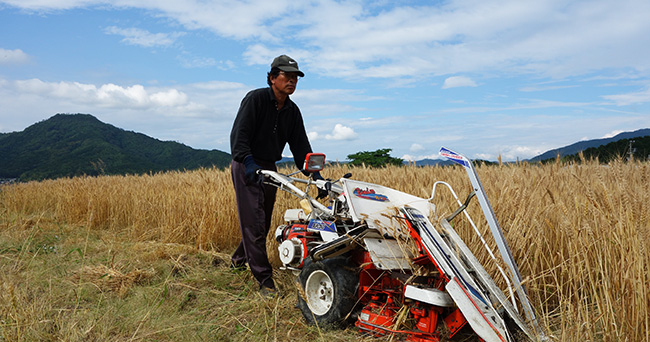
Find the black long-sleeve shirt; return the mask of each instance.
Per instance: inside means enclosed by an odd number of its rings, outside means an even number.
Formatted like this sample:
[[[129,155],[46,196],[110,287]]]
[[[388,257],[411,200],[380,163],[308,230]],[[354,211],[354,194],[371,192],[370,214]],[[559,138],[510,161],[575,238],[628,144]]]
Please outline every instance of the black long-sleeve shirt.
[[[304,126],[301,113],[297,105],[287,97],[283,106],[278,112],[277,103],[272,89],[268,87],[250,91],[243,99],[233,125],[230,137],[231,153],[234,161],[242,162],[250,154],[256,161],[266,163],[275,163],[281,159],[284,148],[288,142],[296,164],[300,169],[307,153],[312,152]]]

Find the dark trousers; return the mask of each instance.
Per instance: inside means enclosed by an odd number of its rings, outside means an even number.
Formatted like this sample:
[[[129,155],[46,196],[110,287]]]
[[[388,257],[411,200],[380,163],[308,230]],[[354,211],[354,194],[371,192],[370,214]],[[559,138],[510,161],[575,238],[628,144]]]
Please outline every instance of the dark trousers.
[[[234,265],[241,265],[248,263],[251,272],[261,287],[276,288],[272,279],[272,267],[269,262],[266,247],[266,238],[269,232],[277,188],[267,185],[257,184],[247,185],[245,181],[245,167],[243,163],[232,161],[231,172],[236,198],[242,240],[234,253],[231,260]],[[258,163],[263,169],[276,171],[275,163],[266,164]]]

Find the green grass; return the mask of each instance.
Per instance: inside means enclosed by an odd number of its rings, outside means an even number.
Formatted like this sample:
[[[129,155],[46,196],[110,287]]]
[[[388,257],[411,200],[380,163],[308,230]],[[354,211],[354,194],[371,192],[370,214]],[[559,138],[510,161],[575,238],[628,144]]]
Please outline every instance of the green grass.
[[[370,339],[352,327],[342,331],[323,331],[305,324],[296,304],[294,276],[278,270],[275,278],[283,297],[269,300],[262,298],[249,271],[234,273],[229,270],[229,253],[202,251],[187,245],[152,242],[131,242],[118,234],[58,224],[43,217],[7,217],[4,213],[0,218],[0,332],[0,341],[276,341],[355,341]]]

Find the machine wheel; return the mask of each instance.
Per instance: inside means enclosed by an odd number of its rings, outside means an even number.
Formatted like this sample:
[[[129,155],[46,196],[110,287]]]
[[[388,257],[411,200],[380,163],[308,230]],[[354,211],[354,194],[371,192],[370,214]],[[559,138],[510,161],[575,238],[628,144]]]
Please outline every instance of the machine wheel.
[[[307,259],[298,279],[301,287],[298,291],[298,306],[306,320],[310,324],[314,324],[322,328],[330,328],[343,327],[355,318],[353,311],[357,302],[357,292],[359,280],[358,271],[348,263],[346,258],[339,257],[313,262]]]

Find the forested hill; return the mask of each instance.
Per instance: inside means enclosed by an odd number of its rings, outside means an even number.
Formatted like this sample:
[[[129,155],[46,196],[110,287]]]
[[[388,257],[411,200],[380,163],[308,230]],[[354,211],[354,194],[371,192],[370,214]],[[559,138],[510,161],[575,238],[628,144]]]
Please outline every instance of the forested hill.
[[[19,178],[23,180],[33,180],[81,175],[118,174],[137,174],[173,170],[193,169],[212,166],[225,167],[229,165],[231,158],[229,154],[218,150],[197,150],[177,142],[161,141],[139,133],[124,130],[102,122],[90,114],[58,114],[48,119],[37,123],[20,132],[0,134],[0,178]]]
[[[597,147],[588,148],[582,151],[582,157],[578,154],[569,155],[562,158],[564,160],[579,161],[583,158],[588,160],[597,158],[602,164],[620,158],[628,159],[631,154],[635,160],[650,160],[650,135],[642,137],[637,137],[633,139],[622,139]],[[630,146],[632,150],[630,152]]]
[[[650,129],[646,128],[630,132],[626,132],[620,133],[611,138],[596,139],[578,142],[564,147],[548,151],[529,160],[531,162],[547,160],[548,159],[555,159],[558,155],[562,157],[576,154],[589,148],[597,148],[600,146],[625,139],[627,140],[650,135]]]

